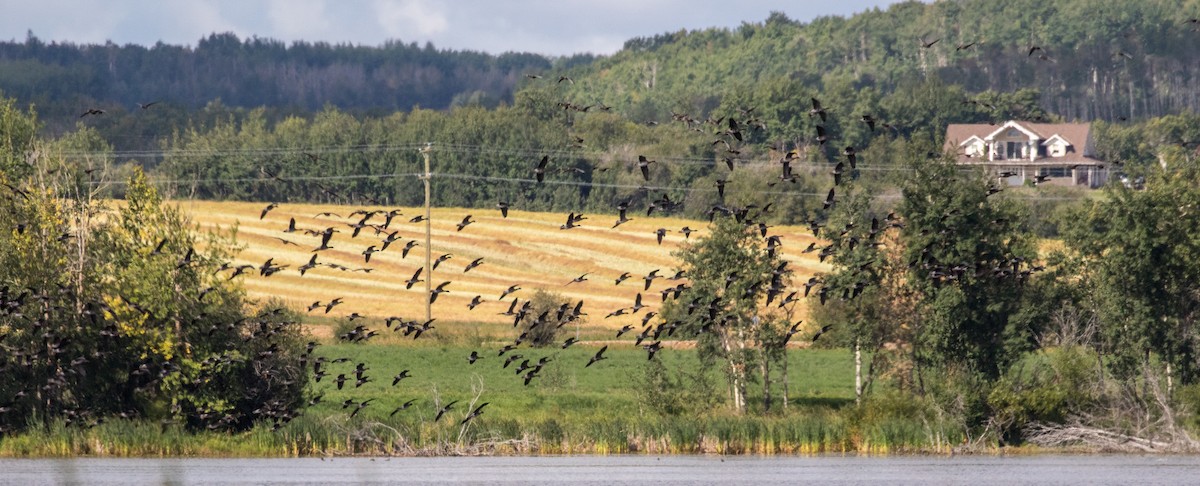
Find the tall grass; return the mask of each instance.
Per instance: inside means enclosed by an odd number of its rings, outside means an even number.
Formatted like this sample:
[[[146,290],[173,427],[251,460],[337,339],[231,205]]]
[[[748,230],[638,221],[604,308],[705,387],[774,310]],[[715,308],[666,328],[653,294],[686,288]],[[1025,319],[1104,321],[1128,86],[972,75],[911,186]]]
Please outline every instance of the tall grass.
[[[856,408],[853,403],[851,356],[845,350],[799,350],[789,353],[789,368],[806,372],[789,375],[790,405],[786,411],[777,405],[770,414],[733,415],[722,407],[683,416],[664,416],[639,401],[637,376],[645,369],[644,351],[610,346],[606,360],[589,368],[582,367],[597,348],[580,344],[567,349],[520,349],[527,359],[552,358],[543,377],[526,386],[492,349],[475,365],[466,364],[466,356],[478,347],[432,341],[419,347],[409,344],[325,345],[316,352],[326,358],[347,357],[349,362],[327,365],[332,376],[312,385],[311,394],[323,394],[323,400],[277,431],[266,425],[244,432],[191,432],[178,425],[145,421],[113,420],[87,430],[57,422],[35,425],[24,434],[0,438],[0,456],[228,456],[283,457],[331,455],[358,455],[714,453],[719,454],[779,454],[940,452],[963,442],[963,433],[910,397],[879,396]],[[338,391],[331,379],[339,373],[350,374],[358,362],[368,363],[374,381],[357,388],[351,383]],[[694,349],[667,349],[658,355],[668,367],[695,366]],[[484,413],[464,427],[460,425],[478,391],[479,401],[491,403]],[[345,399],[374,401],[353,419],[341,405]],[[461,402],[437,423],[432,420],[438,408],[453,399]],[[390,376],[409,368],[413,376],[392,387]],[[410,408],[391,414],[398,405],[416,399]]]
[[[870,422],[855,422],[855,414],[824,408],[768,417],[719,415],[699,417],[671,417],[649,416],[613,417],[596,416],[568,421],[551,417],[483,417],[465,427],[454,420],[439,423],[402,419],[352,421],[338,415],[300,417],[276,431],[263,426],[243,433],[189,432],[177,426],[138,421],[109,422],[87,430],[58,423],[0,439],[0,456],[17,457],[107,456],[114,457],[179,456],[286,457],[339,455],[585,454],[781,454],[945,452],[963,440],[960,433],[934,441],[932,426],[919,418],[898,416],[880,417]]]

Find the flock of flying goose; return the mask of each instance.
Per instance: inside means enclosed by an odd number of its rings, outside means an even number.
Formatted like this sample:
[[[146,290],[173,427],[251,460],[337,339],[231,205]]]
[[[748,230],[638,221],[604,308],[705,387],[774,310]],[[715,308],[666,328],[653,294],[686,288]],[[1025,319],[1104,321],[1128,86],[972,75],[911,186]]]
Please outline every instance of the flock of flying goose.
[[[415,240],[404,242],[392,225],[402,211],[363,208],[350,213],[343,225],[302,229],[292,217],[281,231],[313,237],[312,257],[294,268],[301,276],[321,266],[346,271],[369,272],[372,255],[399,250],[402,258],[420,244]],[[729,322],[722,296],[690,296],[687,276],[681,270],[669,276],[653,271],[645,275],[621,274],[614,282],[614,286],[638,277],[643,282],[631,305],[609,313],[606,318],[644,313],[639,327],[629,323],[615,332],[614,340],[631,333],[632,345],[645,351],[650,360],[664,347],[662,338],[673,336],[682,323],[665,321],[645,303],[641,292],[649,292],[655,281],[673,282],[657,291],[662,301],[689,298],[683,305],[690,316],[698,311],[702,325],[691,333],[710,332]],[[727,178],[736,171],[746,131],[767,130],[765,122],[753,115],[754,108],[741,108],[735,116],[700,119],[674,112],[671,119],[695,131],[712,135],[716,167],[726,166],[727,176],[714,182],[721,202],[707,211],[710,221],[717,216],[734,218],[762,238],[769,253],[783,245],[780,235],[769,234],[767,222],[772,205],[739,207],[725,204]],[[526,386],[534,383],[555,358],[525,356],[519,351],[541,327],[560,328],[587,315],[582,300],[534,315],[530,300],[519,300],[520,283],[505,288],[496,301],[512,297],[502,315],[510,317],[519,335],[498,349],[473,351],[463,359],[469,367],[492,353]],[[1014,257],[974,262],[940,262],[931,256],[934,243],[912,265],[927,270],[929,279],[950,284],[966,276],[1021,280],[1041,268]],[[841,289],[828,286],[818,276],[807,280],[802,291],[788,288],[786,260],[762,280],[751,284],[747,293],[766,289],[766,306],[791,304],[815,291],[823,305],[829,298],[855,299],[869,283],[860,281]],[[881,220],[871,216],[862,226],[850,221],[844,228],[824,229],[826,245],[810,244],[803,252],[817,252],[821,261],[841,251],[852,251],[860,245],[880,245],[878,237],[891,228],[904,228],[904,223],[891,212]],[[333,369],[351,361],[347,358],[330,359],[316,354],[317,342],[309,342],[299,364],[318,382],[328,376],[339,391],[348,386],[360,387],[375,380],[367,363],[355,363],[352,369]],[[820,236],[828,213],[837,203],[838,188],[859,169],[856,147],[845,146],[828,172],[833,182],[822,204],[822,212],[807,222],[814,236]],[[383,332],[399,333],[417,339],[435,329],[434,318],[423,322],[392,316],[382,319],[386,331],[359,324],[336,338],[351,342],[364,342]],[[39,318],[25,315],[28,301],[53,301],[55,289],[29,289],[19,293],[3,287],[0,291],[0,316],[10,323],[26,320],[36,326]],[[379,239],[361,250],[364,266],[356,268],[320,261],[322,252],[333,248],[335,234],[348,233],[351,240],[369,234]],[[269,339],[289,323],[269,322],[283,309],[268,309],[225,328],[249,333],[249,339]],[[218,429],[243,420],[270,419],[277,429],[302,412],[273,403],[255,411],[255,417],[207,417],[210,429]],[[228,272],[228,279],[255,274],[264,279],[292,268],[271,258],[259,265],[223,263],[218,272]],[[806,115],[816,122],[811,140],[818,148],[835,141],[827,127],[830,111],[815,96]],[[77,357],[40,387],[67,387],[69,375],[79,375],[90,360],[101,359],[100,351]],[[143,363],[131,372],[131,377],[153,383],[179,370],[169,363]],[[803,159],[800,150],[787,150],[778,159],[778,183],[798,181],[792,166]],[[63,353],[67,343],[47,336],[48,350],[8,350],[28,365],[48,353]],[[541,185],[553,171],[554,160],[548,154],[530,162],[530,179]],[[647,204],[645,214],[670,213],[681,205],[664,193]],[[434,261],[429,276],[421,266],[405,282],[406,289],[433,277],[432,271],[453,257],[444,253]],[[655,161],[641,154],[626,164],[648,182]],[[874,134],[878,129],[897,130],[894,126],[867,113],[856,118]],[[346,303],[342,297],[310,304],[306,311],[327,313]],[[561,100],[559,109],[585,113],[592,109],[607,111],[611,108],[603,104],[583,106]],[[340,404],[353,418],[377,399],[356,402],[349,398]],[[440,294],[452,292],[453,281],[445,280],[432,287],[427,302],[435,305]],[[94,322],[107,311],[105,303],[89,302],[81,312]],[[630,201],[616,203],[617,218],[610,228],[614,229],[629,221]],[[559,228],[564,231],[584,226],[585,215],[571,212]],[[442,404],[435,402],[431,416],[435,423],[448,414],[459,401]],[[601,346],[580,368],[591,368],[606,359],[608,345]],[[147,257],[173,258],[163,241],[147,251]],[[488,401],[463,414],[462,426],[483,414]],[[468,231],[477,221],[469,213],[456,224],[456,232]],[[409,369],[388,376],[393,387],[412,376]],[[390,416],[412,408],[417,398],[395,404]],[[494,207],[505,219],[514,203],[499,200]],[[178,257],[179,268],[193,263],[194,249]],[[279,350],[273,343],[253,359],[266,359]],[[798,321],[784,334],[784,344],[802,329]],[[464,274],[486,263],[482,257],[465,264]],[[110,322],[100,332],[102,336],[115,336],[120,331]],[[261,210],[260,219],[265,219],[280,205],[272,202]],[[659,245],[670,230],[661,227],[653,233]],[[486,300],[477,294],[467,306],[471,311]],[[563,350],[579,342],[571,336],[556,347]],[[90,108],[79,117],[104,115],[105,110]],[[586,272],[564,285],[580,284],[589,280]],[[314,217],[346,219],[334,212],[321,212]],[[811,336],[814,342],[831,329],[827,325]],[[1039,53],[1048,61],[1043,48],[1032,46],[1028,56]],[[25,192],[7,183],[11,198]],[[695,230],[685,226],[678,231],[687,239]],[[941,40],[921,40],[922,48],[929,48]],[[346,316],[351,322],[366,318],[355,312]],[[280,182],[286,179],[263,169],[263,173]],[[560,76],[556,83],[575,83],[570,77]],[[425,221],[423,215],[407,219],[411,224]],[[734,272],[727,276],[727,283],[743,277]],[[137,303],[120,296],[127,305],[141,310]],[[35,391],[21,389],[14,401]],[[276,238],[284,244],[300,246],[294,240]],[[12,401],[0,407],[0,415],[10,410]],[[159,102],[138,103],[143,111]],[[321,402],[320,394],[307,401],[311,405]],[[536,82],[545,78],[532,74],[526,77]],[[957,46],[959,50],[972,48],[975,43]],[[573,145],[580,146],[583,140],[573,136]],[[196,297],[202,301],[209,288]]]

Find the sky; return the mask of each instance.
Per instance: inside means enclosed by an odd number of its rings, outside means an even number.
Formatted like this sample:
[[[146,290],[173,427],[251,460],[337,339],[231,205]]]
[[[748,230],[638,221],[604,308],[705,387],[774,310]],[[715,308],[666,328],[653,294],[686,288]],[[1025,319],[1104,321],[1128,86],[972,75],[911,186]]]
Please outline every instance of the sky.
[[[199,39],[213,33],[232,32],[244,39],[255,36],[290,42],[300,40],[377,46],[388,40],[434,44],[438,48],[489,52],[495,54],[512,51],[558,56],[581,53],[610,54],[619,50],[627,39],[687,29],[714,27],[736,27],[744,22],[761,23],[773,10],[785,13],[790,18],[806,22],[823,15],[849,15],[875,7],[885,8],[896,0],[401,0],[0,0],[0,40],[23,41],[31,30],[40,40],[86,44],[113,43],[195,45]]]

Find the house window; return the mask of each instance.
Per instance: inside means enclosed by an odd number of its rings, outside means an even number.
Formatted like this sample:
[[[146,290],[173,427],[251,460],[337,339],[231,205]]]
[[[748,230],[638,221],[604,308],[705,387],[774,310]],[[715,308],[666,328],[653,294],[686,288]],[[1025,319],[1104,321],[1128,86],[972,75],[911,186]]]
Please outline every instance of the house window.
[[[1039,170],[1039,175],[1046,176],[1054,178],[1059,177],[1067,177],[1071,171],[1065,167],[1046,167]]]
[[[1004,157],[1006,159],[1018,159],[1022,158],[1022,153],[1023,153],[1025,144],[1021,142],[1011,142],[1006,142]]]
[[[1014,128],[1010,128],[1007,132],[1006,136],[1008,137],[1015,138],[1020,136],[1021,134],[1018,130]]]

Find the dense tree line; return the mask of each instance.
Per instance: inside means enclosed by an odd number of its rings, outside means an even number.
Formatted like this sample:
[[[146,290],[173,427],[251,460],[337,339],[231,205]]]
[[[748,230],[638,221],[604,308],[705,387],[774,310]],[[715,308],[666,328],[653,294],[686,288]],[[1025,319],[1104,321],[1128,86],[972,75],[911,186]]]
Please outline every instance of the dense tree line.
[[[0,90],[24,104],[34,104],[50,120],[49,129],[58,133],[74,124],[56,121],[91,108],[104,109],[115,118],[136,115],[141,104],[159,101],[170,112],[198,110],[215,99],[236,107],[272,106],[287,112],[311,112],[329,105],[356,112],[381,114],[421,107],[444,109],[456,104],[476,103],[491,106],[510,98],[525,73],[549,70],[552,60],[535,54],[509,53],[496,56],[476,52],[441,50],[427,44],[392,42],[376,47],[303,41],[291,43],[253,37],[242,40],[232,33],[213,34],[199,40],[194,47],[159,43],[154,46],[45,42],[30,33],[24,42],[0,42]],[[157,138],[170,133],[170,124],[154,132]],[[180,127],[186,120],[177,117],[169,119]]]
[[[215,100],[234,109],[265,107],[270,124],[293,115],[308,117],[329,105],[358,116],[381,116],[418,107],[441,110],[456,106],[494,106],[518,103],[519,91],[537,97],[543,80],[526,78],[526,74],[573,77],[554,98],[581,106],[602,104],[637,122],[669,120],[672,112],[704,118],[754,106],[765,125],[776,129],[775,139],[798,139],[804,132],[793,113],[816,93],[836,98],[840,113],[871,113],[906,137],[946,121],[996,121],[1009,118],[1126,121],[1200,110],[1200,99],[1190,87],[1196,83],[1200,34],[1188,20],[1200,9],[1194,3],[1075,0],[1060,2],[963,0],[928,4],[912,1],[845,17],[823,17],[804,24],[777,12],[762,22],[747,22],[737,28],[671,32],[632,40],[613,56],[582,55],[556,59],[521,53],[490,55],[468,51],[451,51],[397,41],[374,47],[236,37],[232,34],[212,34],[191,46],[81,45],[43,41],[30,33],[24,41],[0,42],[0,92],[37,107],[54,135],[72,128],[79,113],[89,108],[106,109],[110,119],[94,124],[119,149],[157,148],[162,139],[201,120],[196,112]],[[864,142],[863,127],[846,126],[850,143]],[[947,105],[970,99],[980,102],[950,112]],[[954,88],[946,93],[927,92],[931,82]],[[151,114],[137,105],[160,100]],[[932,112],[931,96],[944,101]]]
[[[300,356],[304,351],[298,316],[275,301],[252,307],[238,283],[215,272],[228,266],[236,245],[234,233],[200,233],[177,208],[165,203],[140,170],[132,170],[121,205],[99,199],[89,170],[64,161],[60,153],[87,147],[96,135],[86,133],[48,142],[22,137],[36,131],[36,118],[6,102],[0,109],[0,193],[0,399],[0,435],[51,424],[87,427],[109,420],[138,418],[195,429],[242,430],[265,420],[281,425],[293,419],[302,407],[308,375]]]

